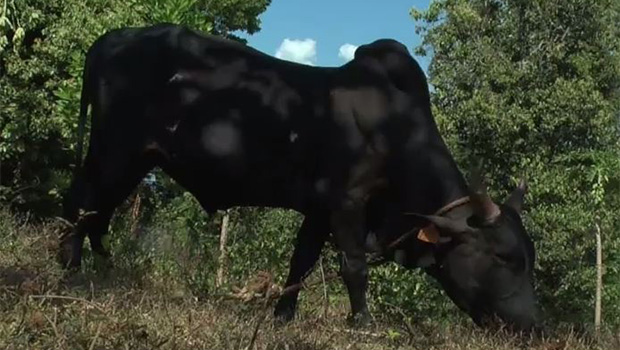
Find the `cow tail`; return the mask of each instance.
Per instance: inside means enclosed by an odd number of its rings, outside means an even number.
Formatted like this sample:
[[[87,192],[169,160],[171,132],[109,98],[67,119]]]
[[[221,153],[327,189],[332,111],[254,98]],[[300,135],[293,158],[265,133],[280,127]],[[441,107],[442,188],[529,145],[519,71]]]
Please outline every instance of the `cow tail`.
[[[76,172],[81,167],[83,154],[84,137],[87,117],[88,113],[88,108],[90,101],[90,85],[89,72],[90,68],[89,59],[89,52],[86,56],[85,62],[80,100],[80,107],[78,123],[77,137],[78,137],[76,149],[76,155],[75,170]]]

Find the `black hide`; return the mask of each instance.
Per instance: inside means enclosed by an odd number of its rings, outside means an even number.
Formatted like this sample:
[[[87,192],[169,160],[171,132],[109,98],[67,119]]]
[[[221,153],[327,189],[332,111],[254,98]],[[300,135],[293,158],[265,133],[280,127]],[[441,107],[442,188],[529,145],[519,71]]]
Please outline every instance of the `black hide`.
[[[93,250],[108,257],[101,243],[114,209],[122,202],[151,168],[158,166],[193,194],[208,213],[233,206],[263,206],[295,209],[306,216],[298,234],[286,286],[299,283],[315,264],[326,241],[331,238],[342,255],[341,273],[350,297],[352,314],[362,322],[369,318],[366,300],[367,274],[365,242],[381,249],[410,229],[434,223],[443,239],[435,243],[421,242],[413,236],[385,255],[408,267],[422,267],[439,280],[451,298],[479,324],[487,316],[495,315],[519,329],[530,329],[536,322],[536,310],[532,284],[533,248],[518,215],[523,195],[518,192],[497,217],[481,221],[485,208],[474,200],[439,217],[406,215],[411,212],[429,215],[450,202],[472,194],[439,133],[431,112],[428,87],[423,71],[402,44],[385,38],[357,48],[354,60],[338,68],[313,67],[279,60],[244,45],[172,25],[165,24],[144,28],[124,28],[104,34],[91,47],[86,57],[79,128],[83,134],[88,105],[92,106],[90,142],[83,166],[79,167],[64,203],[64,218],[79,223],[75,232],[62,238],[62,263],[73,267],[80,265],[83,240],[88,234]],[[283,295],[276,307],[276,314],[288,320],[294,316],[298,294]],[[78,220],[79,210],[96,213]],[[366,240],[370,230],[377,239]]]

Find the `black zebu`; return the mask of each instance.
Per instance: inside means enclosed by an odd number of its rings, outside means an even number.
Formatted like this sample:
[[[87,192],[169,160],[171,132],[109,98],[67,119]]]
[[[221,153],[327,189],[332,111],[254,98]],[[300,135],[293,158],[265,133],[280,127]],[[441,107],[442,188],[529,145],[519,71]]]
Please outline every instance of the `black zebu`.
[[[526,188],[520,185],[503,205],[495,204],[480,185],[470,190],[440,135],[432,116],[427,83],[423,71],[401,43],[391,40],[379,40],[358,48],[352,61],[338,68],[312,67],[280,60],[238,43],[202,34],[179,26],[166,24],[143,28],[123,28],[106,33],[93,44],[86,57],[79,126],[82,141],[88,105],[92,105],[92,125],[89,148],[83,166],[79,168],[65,201],[64,218],[75,223],[80,209],[96,213],[81,220],[75,233],[62,238],[61,263],[79,267],[84,238],[87,233],[93,250],[104,256],[110,255],[101,244],[113,212],[152,167],[158,166],[194,195],[208,213],[234,206],[263,206],[295,209],[306,216],[297,237],[286,286],[296,284],[312,269],[330,235],[341,253],[341,274],[348,291],[353,317],[363,323],[369,319],[366,301],[367,268],[365,244],[371,238],[387,257],[409,268],[420,267],[439,281],[451,299],[480,325],[494,314],[518,329],[530,329],[537,324],[537,308],[532,283],[534,248],[518,216]],[[274,313],[287,320],[295,316],[297,292],[281,297]],[[384,248],[415,227],[425,229],[418,235],[407,236],[392,249]],[[78,151],[81,160],[81,140]]]

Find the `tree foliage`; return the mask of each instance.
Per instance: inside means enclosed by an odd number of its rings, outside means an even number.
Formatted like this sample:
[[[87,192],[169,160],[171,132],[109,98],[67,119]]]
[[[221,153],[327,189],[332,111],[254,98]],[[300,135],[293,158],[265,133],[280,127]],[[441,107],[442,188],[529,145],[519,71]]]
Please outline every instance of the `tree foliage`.
[[[230,0],[224,1],[198,0],[2,0],[0,18],[0,107],[0,201],[22,209],[32,210],[35,214],[46,215],[57,213],[61,190],[66,188],[73,163],[80,89],[84,55],[89,45],[100,35],[112,28],[162,22],[180,23],[204,31],[235,38],[234,32],[243,31],[253,33],[261,29],[258,15],[266,9],[271,0]]]
[[[505,195],[520,174],[528,177],[530,192],[527,199],[525,222],[535,241],[538,253],[537,278],[546,314],[558,320],[582,322],[591,319],[595,284],[595,251],[594,227],[597,222],[603,227],[606,268],[604,299],[607,321],[618,323],[620,316],[620,223],[616,218],[620,208],[620,139],[618,129],[618,89],[620,82],[620,38],[617,25],[620,14],[618,2],[613,0],[590,1],[582,0],[555,1],[495,0],[434,0],[426,11],[412,10],[412,16],[419,24],[417,30],[425,39],[416,52],[433,54],[429,71],[435,115],[444,134],[463,167],[476,159],[484,159],[494,194]]]

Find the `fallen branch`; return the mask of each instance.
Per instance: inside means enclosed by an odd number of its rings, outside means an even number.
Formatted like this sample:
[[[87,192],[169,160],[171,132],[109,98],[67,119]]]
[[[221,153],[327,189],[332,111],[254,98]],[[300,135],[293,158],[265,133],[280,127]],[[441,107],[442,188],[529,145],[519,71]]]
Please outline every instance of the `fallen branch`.
[[[84,211],[80,209],[80,212],[76,223],[75,224],[70,222],[66,219],[58,216],[56,216],[53,218],[63,224],[69,228],[74,229],[77,225],[79,223],[83,220],[89,216],[91,216],[97,214],[97,211],[84,212]]]
[[[24,186],[13,191],[12,192],[13,197],[9,202],[9,204],[11,204],[18,199],[18,195],[22,192],[36,187],[40,185],[40,181],[39,177],[35,177],[35,183],[33,184]]]
[[[91,306],[103,313],[107,313],[106,312],[102,307],[95,303],[85,299],[76,297],[57,295],[30,295],[29,298],[38,299],[55,299],[64,300],[75,301],[83,303]]]
[[[268,313],[266,307],[261,316],[258,320],[253,332],[252,337],[248,346],[246,349],[248,350],[252,350],[256,341],[259,329],[266,317]]]
[[[47,320],[51,327],[56,337],[58,343],[60,343],[61,339],[60,333],[59,333],[55,322],[50,319],[45,313],[42,313],[43,317]]]
[[[67,228],[71,228],[71,229],[75,228],[75,225],[64,218],[57,216],[53,218],[56,220],[67,227]]]
[[[395,309],[401,316],[402,320],[402,321],[406,328],[410,336],[410,340],[409,344],[412,345],[416,333],[409,321],[408,323],[406,314],[402,311],[402,309],[392,304],[388,303],[385,304]]]
[[[348,329],[334,328],[330,328],[333,330],[339,332],[351,334],[356,335],[360,335],[377,338],[384,338],[387,336],[385,335],[380,333],[376,333],[368,331],[360,330]]]
[[[308,289],[322,283],[326,283],[340,276],[338,273],[334,272],[327,275],[321,280],[310,284],[306,284],[302,282],[283,288],[275,284],[259,283],[253,283],[231,294],[220,294],[220,296],[236,299],[240,299],[247,302],[256,299],[266,299],[266,302],[270,302],[283,296],[303,289]]]
[[[100,333],[101,328],[101,324],[99,324],[95,335],[89,347],[89,350],[93,350]]]
[[[256,279],[244,287],[231,294],[219,294],[219,296],[242,300],[247,302],[254,299],[266,299],[270,301],[303,289],[308,289],[320,284],[327,285],[325,284],[341,276],[338,272],[333,272],[326,275],[323,272],[321,280],[315,282],[307,285],[303,280],[300,282],[283,288],[273,283],[273,279],[269,273],[265,272],[260,272]],[[381,255],[375,254],[369,258],[368,266],[376,266],[385,263],[387,260]]]

